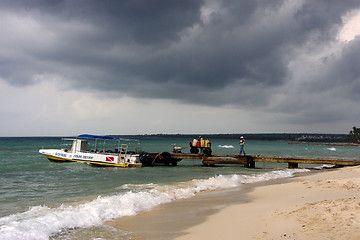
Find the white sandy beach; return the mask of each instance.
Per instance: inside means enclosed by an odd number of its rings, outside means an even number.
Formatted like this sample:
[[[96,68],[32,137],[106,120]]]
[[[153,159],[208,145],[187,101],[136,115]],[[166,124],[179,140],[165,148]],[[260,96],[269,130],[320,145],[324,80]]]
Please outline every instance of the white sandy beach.
[[[295,178],[293,182],[257,187],[247,195],[253,200],[247,203],[229,206],[210,216],[204,222],[184,230],[185,234],[176,240],[203,239],[297,239],[318,239],[342,239],[351,240],[360,239],[360,167],[347,167]]]

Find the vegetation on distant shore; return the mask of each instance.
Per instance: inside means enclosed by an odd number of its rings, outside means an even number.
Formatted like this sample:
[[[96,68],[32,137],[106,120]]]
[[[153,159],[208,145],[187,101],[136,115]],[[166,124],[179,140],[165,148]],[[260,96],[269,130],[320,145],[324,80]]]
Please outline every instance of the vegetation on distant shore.
[[[257,140],[280,141],[289,141],[312,142],[339,142],[337,143],[345,142],[349,142],[349,134],[327,134],[305,133],[245,133],[243,134],[152,134],[125,136],[120,137],[134,137],[140,139],[170,138],[188,138],[190,142],[190,140],[194,138],[198,138],[200,136],[206,139],[234,139],[238,140],[240,136],[244,136],[245,139],[250,140]]]
[[[330,134],[308,133],[248,133],[240,134],[242,133],[226,134],[196,134],[198,133],[190,134],[154,134],[132,135],[127,135],[115,136],[118,137],[134,137],[140,139],[172,138],[182,138],[180,139],[188,138],[190,142],[190,140],[194,138],[198,138],[200,136],[206,139],[234,139],[238,140],[242,136],[248,140],[256,140],[279,141],[309,142],[330,143],[360,143],[360,128],[353,127],[349,134]]]
[[[356,128],[355,125],[352,130],[349,133],[349,137],[350,141],[358,143],[360,143],[360,128]]]

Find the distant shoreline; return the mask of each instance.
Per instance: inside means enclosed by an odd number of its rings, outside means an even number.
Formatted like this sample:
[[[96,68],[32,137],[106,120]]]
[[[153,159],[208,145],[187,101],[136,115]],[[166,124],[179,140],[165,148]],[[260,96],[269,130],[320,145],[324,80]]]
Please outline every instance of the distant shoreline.
[[[360,147],[360,144],[354,143],[335,143],[319,142],[290,142],[287,144],[296,144],[313,145],[321,145],[338,146],[351,146]]]
[[[300,144],[318,143],[322,145],[325,143],[329,145],[331,144],[336,145],[342,146],[346,144],[350,146],[356,146],[360,145],[360,143],[353,143],[350,139],[348,134],[331,134],[309,133],[249,133],[217,134],[203,134],[196,133],[192,134],[102,134],[100,135],[122,138],[135,138],[140,140],[143,139],[155,139],[159,138],[166,139],[184,139],[188,138],[189,141],[200,136],[206,139],[221,139],[238,140],[241,135],[247,140],[277,141],[286,141],[291,142],[291,144],[299,143]],[[4,136],[0,138],[55,138],[72,137],[76,137],[76,135],[69,135],[67,136]]]
[[[143,139],[166,138],[189,138],[189,139],[201,137],[211,139],[239,139],[240,136],[244,136],[245,139],[250,140],[257,140],[280,141],[303,142],[310,142],[343,143],[351,143],[348,134],[330,134],[308,133],[246,133],[242,134],[238,133],[230,134],[199,134],[195,133],[193,134],[149,134],[127,135],[109,135],[115,137],[131,137]]]

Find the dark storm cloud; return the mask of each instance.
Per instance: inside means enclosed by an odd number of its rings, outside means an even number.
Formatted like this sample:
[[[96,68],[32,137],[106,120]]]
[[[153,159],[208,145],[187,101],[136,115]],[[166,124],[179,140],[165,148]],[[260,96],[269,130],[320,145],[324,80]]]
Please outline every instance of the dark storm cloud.
[[[360,58],[359,54],[360,50],[360,38],[358,37],[353,40],[344,44],[340,52],[336,54],[330,54],[328,57],[320,59],[316,68],[310,68],[313,72],[306,73],[307,79],[296,85],[296,88],[287,88],[289,97],[277,105],[274,111],[282,112],[288,115],[281,120],[284,122],[291,122],[295,124],[335,123],[333,122],[348,121],[357,124],[359,119],[358,102],[360,99],[360,69],[358,65]]]
[[[59,21],[67,22],[73,20],[88,22],[103,31],[104,35],[99,39],[111,42],[122,41],[134,41],[142,44],[157,43],[170,40],[174,40],[178,38],[178,32],[192,24],[198,20],[200,6],[202,1],[166,1],[156,0],[148,1],[144,0],[126,1],[122,1],[106,0],[102,1],[92,0],[80,0],[76,1],[68,0],[35,0],[31,1],[2,1],[1,6],[7,8],[19,14],[27,13],[37,18],[52,17]]]
[[[341,88],[341,95],[354,101],[360,101],[360,69],[358,63],[360,63],[360,38],[358,37],[352,41],[345,46],[339,58],[335,59],[329,63],[330,67],[331,70],[329,72],[322,81],[326,84],[332,89],[337,88]]]
[[[279,0],[265,1],[148,1],[144,0],[132,1],[50,1],[43,1],[4,1],[0,3],[1,13],[7,13],[11,22],[14,16],[27,20],[32,19],[34,25],[39,27],[28,32],[38,35],[38,39],[17,31],[2,24],[0,31],[12,33],[16,32],[15,41],[10,41],[2,44],[2,49],[15,49],[4,56],[0,56],[0,77],[14,84],[28,84],[33,82],[36,75],[57,76],[70,82],[73,87],[79,89],[111,91],[138,97],[162,98],[216,105],[241,103],[242,107],[265,106],[275,94],[293,78],[288,65],[297,55],[296,49],[301,49],[308,44],[323,47],[335,41],[336,33],[342,25],[342,16],[360,5],[358,1],[283,1]],[[324,74],[303,88],[313,89],[332,75],[336,75],[336,84],[340,81],[352,83],[354,89],[359,88],[358,83],[358,56],[352,51],[358,49],[358,44],[354,42],[352,46],[345,48],[342,56],[331,60],[331,68],[324,66]],[[357,92],[347,89],[350,98],[358,99]],[[291,107],[283,106],[283,111]],[[325,88],[332,88],[329,83]]]

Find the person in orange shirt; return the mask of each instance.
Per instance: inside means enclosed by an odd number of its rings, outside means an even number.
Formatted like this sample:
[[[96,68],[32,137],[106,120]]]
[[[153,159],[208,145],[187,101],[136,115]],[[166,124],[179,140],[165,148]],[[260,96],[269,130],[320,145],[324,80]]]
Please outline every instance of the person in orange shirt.
[[[239,155],[241,155],[243,153],[245,157],[246,154],[244,150],[244,148],[245,140],[243,136],[240,137],[240,143],[239,141],[240,147],[240,151]]]

